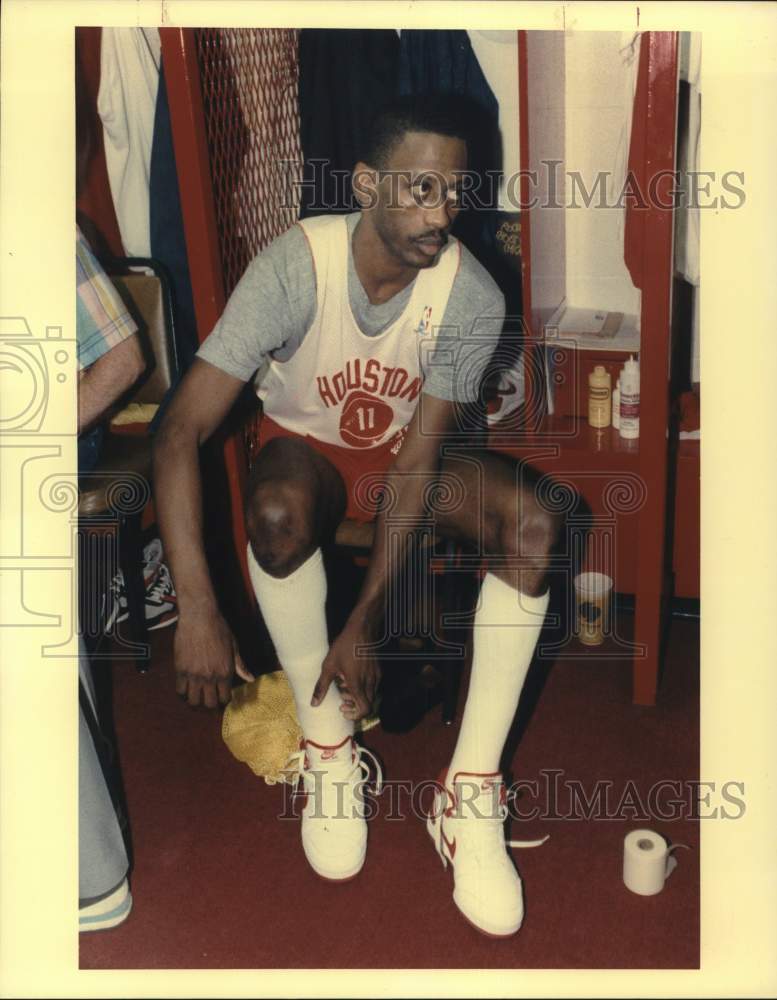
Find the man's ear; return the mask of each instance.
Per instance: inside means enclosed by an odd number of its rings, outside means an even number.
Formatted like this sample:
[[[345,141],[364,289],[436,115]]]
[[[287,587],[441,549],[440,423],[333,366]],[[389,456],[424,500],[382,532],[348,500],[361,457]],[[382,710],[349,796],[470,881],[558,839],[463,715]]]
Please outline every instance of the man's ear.
[[[354,167],[352,175],[352,184],[355,195],[362,210],[369,210],[378,202],[378,171],[360,160]]]

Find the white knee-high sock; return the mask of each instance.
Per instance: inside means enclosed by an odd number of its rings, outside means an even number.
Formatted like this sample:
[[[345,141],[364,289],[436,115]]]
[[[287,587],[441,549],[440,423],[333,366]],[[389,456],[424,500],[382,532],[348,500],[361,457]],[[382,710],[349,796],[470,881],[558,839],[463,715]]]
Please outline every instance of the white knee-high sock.
[[[539,597],[531,597],[517,591],[492,574],[487,572],[483,582],[474,622],[472,667],[468,693],[459,736],[448,772],[448,780],[452,782],[457,772],[492,773],[497,771],[504,745],[515,715],[524,681],[528,671],[549,603],[549,591]]]
[[[335,685],[331,685],[323,702],[315,708],[309,704],[329,647],[325,611],[327,585],[321,550],[317,549],[298,569],[285,578],[276,578],[267,573],[258,565],[249,544],[248,551],[248,567],[254,591],[281,665],[286,672],[294,696],[298,719],[305,738],[326,746],[338,744],[353,733],[353,723],[345,719],[340,711],[341,697]]]

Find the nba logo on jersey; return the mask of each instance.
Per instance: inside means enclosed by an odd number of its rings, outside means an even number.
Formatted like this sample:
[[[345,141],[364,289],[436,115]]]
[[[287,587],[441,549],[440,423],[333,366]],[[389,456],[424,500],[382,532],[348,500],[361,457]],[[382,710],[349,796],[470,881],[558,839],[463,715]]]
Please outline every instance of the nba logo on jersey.
[[[418,333],[423,336],[430,336],[432,331],[431,322],[432,306],[425,306],[422,318],[418,328]]]

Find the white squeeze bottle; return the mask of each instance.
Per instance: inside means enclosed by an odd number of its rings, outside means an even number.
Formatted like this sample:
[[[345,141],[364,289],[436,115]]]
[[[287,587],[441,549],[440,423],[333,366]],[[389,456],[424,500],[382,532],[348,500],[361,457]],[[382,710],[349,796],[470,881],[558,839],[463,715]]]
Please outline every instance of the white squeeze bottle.
[[[620,429],[620,388],[621,384],[619,375],[612,396],[612,424],[615,429]]]
[[[640,376],[638,361],[631,355],[629,360],[624,364],[620,380],[620,425],[619,432],[621,437],[629,439],[635,439],[639,437]]]

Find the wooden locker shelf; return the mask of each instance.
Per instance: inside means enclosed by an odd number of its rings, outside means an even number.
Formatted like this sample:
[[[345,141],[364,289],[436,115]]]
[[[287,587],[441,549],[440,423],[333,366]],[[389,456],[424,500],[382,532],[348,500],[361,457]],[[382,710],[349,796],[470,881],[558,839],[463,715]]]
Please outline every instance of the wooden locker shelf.
[[[590,426],[584,417],[550,415],[544,418],[536,430],[518,437],[495,428],[490,435],[490,448],[510,454],[519,454],[527,448],[535,448],[554,444],[560,451],[558,463],[579,469],[581,459],[586,459],[586,467],[608,469],[615,471],[626,470],[639,471],[639,439],[631,440],[620,437],[618,430],[611,426],[598,430]]]

